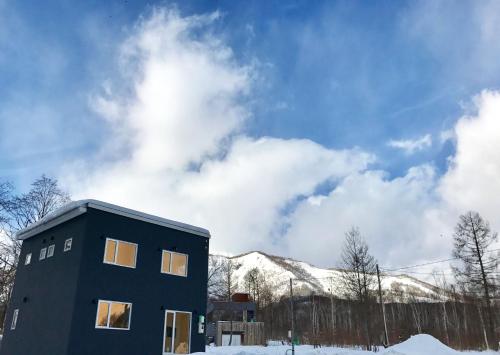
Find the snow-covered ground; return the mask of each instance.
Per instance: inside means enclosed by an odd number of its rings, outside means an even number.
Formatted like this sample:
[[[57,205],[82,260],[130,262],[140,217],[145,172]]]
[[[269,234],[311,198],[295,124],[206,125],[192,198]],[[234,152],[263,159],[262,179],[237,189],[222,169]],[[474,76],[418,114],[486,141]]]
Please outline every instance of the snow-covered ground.
[[[475,355],[499,355],[499,352],[490,351],[480,352],[476,351],[466,352],[459,352],[448,347],[436,339],[429,335],[416,335],[404,342],[382,350],[377,354],[394,355],[456,355],[460,354]],[[227,346],[225,347],[207,347],[206,353],[216,355],[285,355],[285,353],[291,346],[235,346],[231,347]],[[375,354],[372,352],[345,348],[329,347],[325,347],[314,349],[313,346],[305,345],[295,347],[295,351],[297,355],[362,355]],[[204,353],[195,353],[199,355]],[[287,354],[291,354],[290,350]]]

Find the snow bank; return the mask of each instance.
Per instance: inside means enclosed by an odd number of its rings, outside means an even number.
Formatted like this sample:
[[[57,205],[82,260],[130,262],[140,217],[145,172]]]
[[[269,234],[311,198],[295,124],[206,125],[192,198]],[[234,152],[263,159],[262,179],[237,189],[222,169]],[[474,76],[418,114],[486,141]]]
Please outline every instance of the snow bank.
[[[227,346],[223,347],[207,347],[205,353],[194,353],[199,354],[228,355],[284,355],[287,350],[292,348],[289,346],[270,346],[266,347],[260,346]],[[307,345],[295,346],[295,354],[298,355],[362,355],[375,354],[371,352],[341,348],[326,347],[314,349],[313,346]],[[288,351],[287,355],[291,355],[291,351]]]
[[[448,347],[435,338],[429,335],[423,334],[419,334],[411,337],[407,340],[399,344],[397,344],[389,348],[382,352],[382,354],[401,355],[422,355],[426,354],[433,355],[431,354],[440,355],[456,355],[461,353]]]
[[[424,334],[420,334],[411,337],[406,341],[388,348],[380,354],[395,355],[457,355],[461,354],[474,355],[500,355],[500,352],[490,351],[467,351],[461,352],[450,348],[432,336]]]
[[[404,342],[395,345],[381,351],[377,354],[385,355],[455,355],[459,354],[476,355],[500,355],[498,352],[459,352],[448,347],[430,335],[423,334],[414,336]],[[266,347],[260,346],[227,346],[225,347],[206,347],[206,353],[216,355],[285,355],[286,350],[291,346],[270,346]],[[297,355],[363,355],[376,354],[372,352],[344,348],[326,347],[314,349],[311,345],[302,345],[294,348]],[[200,355],[205,353],[196,353]],[[291,354],[290,350],[287,354]]]

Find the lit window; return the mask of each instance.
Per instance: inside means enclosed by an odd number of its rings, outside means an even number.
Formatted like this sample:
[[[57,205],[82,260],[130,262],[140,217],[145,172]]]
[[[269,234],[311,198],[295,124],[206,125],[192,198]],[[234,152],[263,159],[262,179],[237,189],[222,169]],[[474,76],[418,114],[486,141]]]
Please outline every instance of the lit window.
[[[11,325],[11,330],[14,330],[16,327],[18,318],[19,310],[20,309],[15,309],[13,313],[13,315]]]
[[[162,261],[161,272],[181,276],[187,276],[188,255],[180,253],[163,250],[162,257]]]
[[[54,245],[50,245],[47,250],[47,258],[52,257],[54,255],[55,245],[53,244]]]
[[[25,265],[27,265],[31,263],[32,253],[28,253],[26,256],[25,261]]]
[[[104,263],[112,264],[122,266],[134,268],[136,267],[137,248],[137,244],[107,238],[106,243],[104,257]]]
[[[131,313],[132,304],[125,302],[105,301],[99,300],[98,304],[95,328],[117,329],[121,329],[126,330],[130,329],[130,325]]]
[[[39,260],[44,260],[46,258],[47,248],[42,248],[40,251]]]
[[[70,239],[66,239],[64,245],[64,252],[70,251],[72,247],[72,238],[68,238]]]

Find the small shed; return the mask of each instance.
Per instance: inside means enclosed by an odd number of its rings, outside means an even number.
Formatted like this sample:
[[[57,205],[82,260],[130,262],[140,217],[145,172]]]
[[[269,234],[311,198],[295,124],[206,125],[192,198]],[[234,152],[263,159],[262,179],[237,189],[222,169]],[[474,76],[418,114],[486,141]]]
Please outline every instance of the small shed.
[[[244,293],[236,293],[231,297],[231,301],[209,301],[207,309],[208,324],[207,331],[208,343],[212,342],[217,346],[260,345],[264,345],[264,322],[256,322],[256,304],[251,299],[249,295]]]

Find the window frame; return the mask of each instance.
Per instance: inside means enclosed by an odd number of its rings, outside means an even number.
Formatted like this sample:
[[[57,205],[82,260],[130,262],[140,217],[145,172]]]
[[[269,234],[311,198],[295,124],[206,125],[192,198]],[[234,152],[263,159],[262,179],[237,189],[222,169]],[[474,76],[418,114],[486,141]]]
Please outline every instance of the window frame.
[[[19,315],[19,309],[17,308],[18,309],[14,309],[11,322],[10,330],[14,330],[16,329]]]
[[[39,261],[45,260],[46,259],[47,251],[47,247],[42,247],[44,248],[40,249],[39,257]],[[42,256],[43,254],[43,258]]]
[[[105,246],[103,258],[103,263],[111,265],[117,265],[115,266],[125,267],[129,268],[136,269],[137,265],[138,245],[137,243],[130,242],[116,239],[112,238],[106,238],[105,242]],[[116,263],[119,247],[119,243],[123,243],[132,245],[136,245],[135,246],[134,265],[132,266]],[[114,257],[114,261],[112,262],[107,261],[106,259],[108,244],[108,240],[116,242],[116,247]]]
[[[52,245],[49,245],[47,249],[46,258],[50,258],[50,257],[54,256],[55,250],[55,244],[50,244]]]
[[[177,319],[177,313],[182,313],[189,314],[188,346],[188,350],[186,354],[190,354],[191,347],[192,329],[193,318],[192,317],[192,312],[186,311],[177,310],[173,310],[167,309],[164,313],[164,319],[163,317],[164,327],[162,347],[162,355],[167,355],[176,354],[174,349],[175,339],[175,327]],[[165,352],[165,343],[167,327],[166,326],[166,318],[168,313],[173,313],[174,315],[172,327],[172,341],[171,345],[173,352]]]
[[[25,265],[30,265],[32,260],[32,253],[30,252],[31,253],[27,253],[25,257],[25,260],[24,265],[27,266]]]
[[[100,329],[119,330],[123,330],[125,331],[130,330],[131,326],[132,309],[133,305],[131,302],[117,301],[107,300],[103,300],[99,299],[97,303],[96,316],[95,325],[95,329]],[[128,323],[128,327],[126,328],[122,328],[110,327],[109,324],[111,312],[111,305],[114,303],[126,304],[130,306],[130,309]],[[108,315],[107,322],[108,326],[100,326],[98,325],[99,315],[99,307],[101,303],[107,303],[108,305]]]
[[[161,273],[166,274],[183,277],[188,277],[189,257],[189,255],[185,253],[182,253],[174,251],[163,249],[162,252],[162,256],[160,268]],[[185,275],[181,275],[176,273],[173,273],[172,270],[173,254],[182,255],[186,256],[186,268]],[[170,272],[167,272],[163,271],[163,266],[164,256],[166,252],[171,254],[170,255],[170,261],[169,268]]]
[[[71,237],[72,238],[67,238],[64,243],[63,250],[63,252],[66,252],[71,250],[72,248],[72,242],[73,238]],[[69,243],[69,248],[68,245],[68,241]]]

